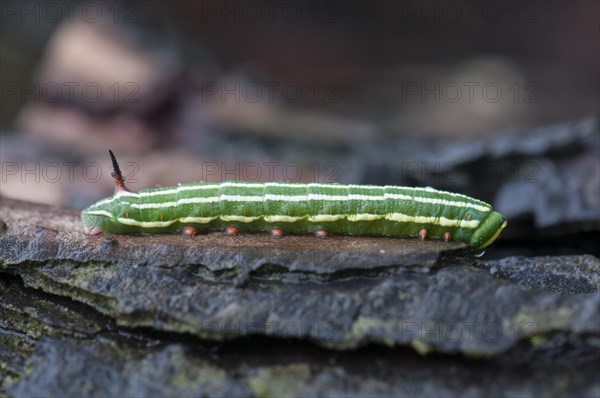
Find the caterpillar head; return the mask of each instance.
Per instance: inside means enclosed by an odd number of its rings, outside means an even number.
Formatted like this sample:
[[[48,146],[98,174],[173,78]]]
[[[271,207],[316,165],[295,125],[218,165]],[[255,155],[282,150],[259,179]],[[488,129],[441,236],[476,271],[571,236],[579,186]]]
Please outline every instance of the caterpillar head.
[[[469,245],[478,249],[485,249],[497,240],[500,236],[503,230],[507,225],[507,220],[499,213],[493,210],[481,223],[474,232],[470,240]]]

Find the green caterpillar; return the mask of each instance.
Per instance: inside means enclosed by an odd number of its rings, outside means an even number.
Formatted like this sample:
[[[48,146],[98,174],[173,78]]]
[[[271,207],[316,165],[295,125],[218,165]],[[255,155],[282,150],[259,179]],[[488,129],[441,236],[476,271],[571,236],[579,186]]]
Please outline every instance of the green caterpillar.
[[[87,234],[94,235],[104,232],[123,234],[155,234],[181,231],[187,235],[213,230],[224,229],[230,235],[246,232],[271,231],[273,237],[280,237],[283,233],[296,234],[315,233],[318,238],[331,234],[430,238],[463,242],[476,249],[483,249],[495,242],[508,222],[487,203],[463,195],[426,188],[311,183],[307,184],[279,182],[262,183],[233,181],[218,183],[204,183],[183,184],[173,187],[149,189],[134,193],[127,190],[116,160],[111,152],[117,187],[114,195],[98,202],[82,211],[84,230]]]

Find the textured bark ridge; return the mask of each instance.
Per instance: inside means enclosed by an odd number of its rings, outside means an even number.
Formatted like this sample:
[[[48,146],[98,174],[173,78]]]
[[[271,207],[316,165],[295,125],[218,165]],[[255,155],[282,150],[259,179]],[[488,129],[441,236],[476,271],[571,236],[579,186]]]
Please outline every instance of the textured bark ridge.
[[[322,275],[332,275],[360,270],[377,270],[383,267],[409,267],[425,269],[437,266],[442,254],[453,255],[465,254],[465,244],[431,240],[422,242],[416,239],[379,238],[332,236],[325,240],[317,239],[311,236],[286,236],[282,239],[272,239],[268,233],[245,234],[230,238],[218,232],[189,237],[176,234],[157,236],[134,236],[107,234],[96,237],[90,237],[84,234],[79,211],[60,209],[2,198],[2,218],[7,226],[2,236],[2,260],[5,265],[29,262],[44,263],[50,261],[62,261],[72,265],[111,264],[123,266],[183,267],[194,266],[204,276],[225,274],[229,276],[258,271],[263,267],[273,266],[295,272]]]
[[[332,237],[321,241],[309,236],[290,236],[273,240],[268,233],[227,237],[218,232],[191,238],[180,236],[84,236],[78,212],[1,198],[0,217],[0,396],[202,395],[277,396],[283,394],[348,395],[463,395],[466,389],[475,396],[509,390],[516,395],[598,395],[600,385],[594,376],[600,337],[600,262],[593,256],[512,257],[501,260],[476,261],[464,245],[441,242],[379,238]]]

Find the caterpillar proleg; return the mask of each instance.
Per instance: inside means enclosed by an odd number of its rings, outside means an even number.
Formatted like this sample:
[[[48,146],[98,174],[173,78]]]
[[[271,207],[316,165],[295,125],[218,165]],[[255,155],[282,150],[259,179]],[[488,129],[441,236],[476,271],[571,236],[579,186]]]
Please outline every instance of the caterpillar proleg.
[[[132,192],[127,189],[114,155],[110,152],[113,164],[116,187],[114,195],[98,202],[82,211],[82,220],[86,234],[96,235],[104,232],[122,234],[152,234],[181,232],[188,235],[215,230],[224,230],[232,236],[238,233],[270,231],[273,237],[280,237],[284,234],[303,234],[314,233],[318,238],[334,234],[365,236],[413,237],[421,239],[437,239],[462,242],[476,249],[484,249],[497,239],[507,224],[506,219],[485,202],[460,194],[425,188],[389,186],[327,184],[323,183],[257,182],[229,181],[218,183],[201,182]]]

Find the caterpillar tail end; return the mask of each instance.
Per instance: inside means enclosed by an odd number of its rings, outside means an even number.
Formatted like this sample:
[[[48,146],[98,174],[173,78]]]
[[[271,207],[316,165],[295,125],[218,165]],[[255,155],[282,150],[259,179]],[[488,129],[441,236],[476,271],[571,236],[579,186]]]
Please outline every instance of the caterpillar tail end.
[[[113,167],[113,171],[112,175],[115,180],[115,194],[118,194],[122,192],[131,192],[125,185],[125,179],[123,176],[118,163],[114,154],[112,150],[108,150],[110,155]]]

